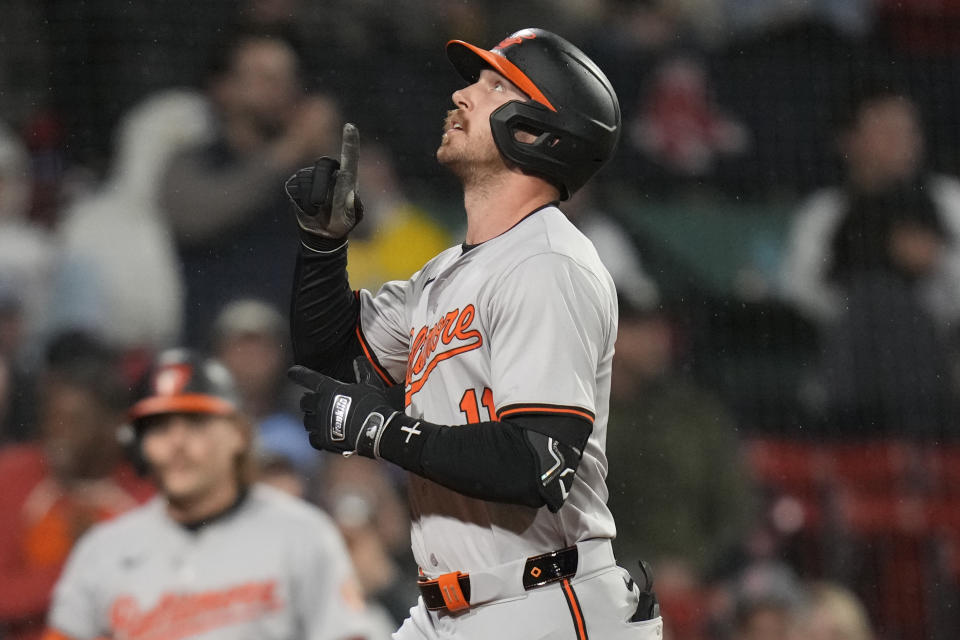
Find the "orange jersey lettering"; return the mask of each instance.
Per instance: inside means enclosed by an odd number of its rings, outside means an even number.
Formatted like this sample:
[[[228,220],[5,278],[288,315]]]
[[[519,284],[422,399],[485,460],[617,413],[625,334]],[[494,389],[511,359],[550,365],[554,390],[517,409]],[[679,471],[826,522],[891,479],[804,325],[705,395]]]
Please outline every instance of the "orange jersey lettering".
[[[483,345],[483,338],[479,330],[473,329],[472,325],[476,317],[476,310],[473,304],[468,304],[462,310],[458,309],[445,313],[437,323],[429,328],[425,326],[416,331],[411,330],[410,335],[415,335],[411,346],[406,373],[406,405],[423,386],[436,366],[442,361],[478,348]],[[450,348],[437,352],[440,343]]]

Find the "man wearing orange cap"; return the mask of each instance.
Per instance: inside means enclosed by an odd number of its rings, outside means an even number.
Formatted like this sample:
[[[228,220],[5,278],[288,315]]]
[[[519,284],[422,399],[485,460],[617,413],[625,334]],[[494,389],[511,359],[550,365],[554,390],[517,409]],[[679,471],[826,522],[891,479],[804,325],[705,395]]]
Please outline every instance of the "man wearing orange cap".
[[[129,411],[133,436],[129,446],[155,478],[161,494],[151,502],[125,516],[93,529],[79,541],[55,590],[54,601],[48,620],[47,640],[91,640],[101,637],[155,640],[253,638],[343,640],[369,637],[362,601],[343,541],[331,521],[314,507],[271,488],[253,483],[251,422],[239,412],[232,379],[222,364],[182,350],[163,353],[146,379],[140,398]]]

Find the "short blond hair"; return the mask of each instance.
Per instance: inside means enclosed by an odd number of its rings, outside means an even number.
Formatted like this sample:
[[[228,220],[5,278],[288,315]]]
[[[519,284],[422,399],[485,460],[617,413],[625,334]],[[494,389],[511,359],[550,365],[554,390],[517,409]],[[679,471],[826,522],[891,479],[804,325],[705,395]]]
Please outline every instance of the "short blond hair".
[[[833,637],[844,640],[873,640],[874,636],[865,607],[856,595],[847,588],[831,582],[815,582],[809,588],[808,619],[819,613],[825,614],[833,624],[833,629],[839,634]]]

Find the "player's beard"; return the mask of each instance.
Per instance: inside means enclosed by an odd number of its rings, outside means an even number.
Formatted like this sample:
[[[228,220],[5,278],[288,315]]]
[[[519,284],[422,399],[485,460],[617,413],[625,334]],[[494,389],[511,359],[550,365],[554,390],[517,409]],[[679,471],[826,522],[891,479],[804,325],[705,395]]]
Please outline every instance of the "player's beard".
[[[227,507],[241,489],[240,483],[232,476],[226,477],[201,470],[188,485],[173,486],[161,480],[160,484],[162,492],[175,518],[181,521],[199,520],[221,511]]]
[[[494,141],[488,125],[485,132],[477,132],[474,125],[464,130],[447,133],[436,153],[438,161],[458,177],[466,190],[482,187],[494,181],[496,177],[506,169],[506,165]]]
[[[221,469],[207,461],[194,459],[184,455],[177,460],[171,461],[169,468],[155,468],[154,472],[162,492],[173,507],[188,511],[194,506],[207,501],[212,494],[220,493],[223,486],[235,482],[234,469]]]

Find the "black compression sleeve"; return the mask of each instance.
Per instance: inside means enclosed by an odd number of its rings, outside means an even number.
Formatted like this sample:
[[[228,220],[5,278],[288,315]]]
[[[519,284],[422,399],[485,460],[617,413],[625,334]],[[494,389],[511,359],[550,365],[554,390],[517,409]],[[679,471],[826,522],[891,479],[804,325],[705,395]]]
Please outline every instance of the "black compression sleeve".
[[[592,429],[592,424],[583,418],[549,415],[522,415],[504,421],[452,426],[445,426],[424,422],[405,416],[397,416],[383,433],[379,445],[380,456],[414,473],[467,496],[485,500],[530,506],[536,508],[546,505],[538,479],[541,473],[539,462],[524,431],[528,430],[550,435],[581,452]]]
[[[346,270],[347,250],[345,241],[329,241],[319,244],[314,240],[309,247],[301,244],[297,260],[291,303],[291,333],[295,362],[340,380],[353,381],[352,361],[363,352],[356,331],[359,319],[360,302],[349,286]]]

